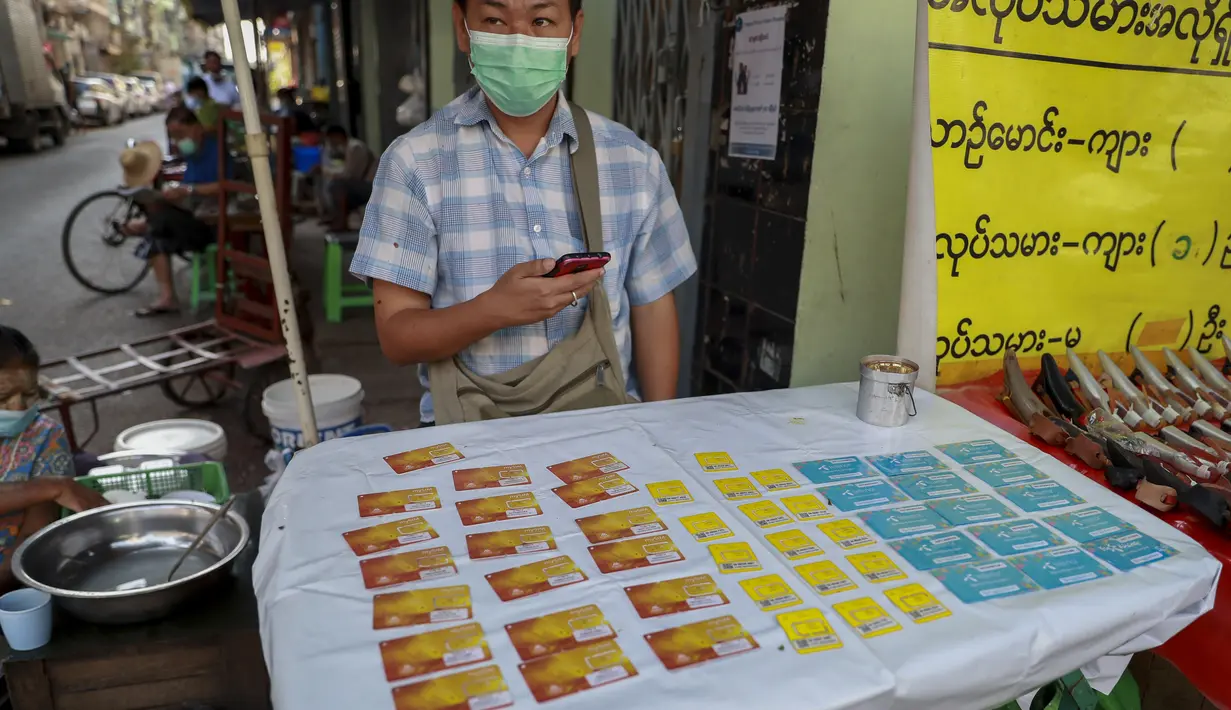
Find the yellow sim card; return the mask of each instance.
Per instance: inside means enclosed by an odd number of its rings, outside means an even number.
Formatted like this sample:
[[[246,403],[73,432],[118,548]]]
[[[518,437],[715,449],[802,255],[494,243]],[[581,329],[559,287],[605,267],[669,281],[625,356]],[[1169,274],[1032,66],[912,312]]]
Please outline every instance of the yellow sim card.
[[[793,561],[825,554],[822,548],[804,533],[797,530],[787,530],[766,534],[765,538],[772,546],[783,554],[788,560]]]
[[[721,494],[728,500],[737,500],[760,497],[760,493],[750,479],[740,477],[734,478],[716,479],[714,482]]]
[[[576,522],[583,533],[591,543],[598,543],[667,530],[666,525],[650,507],[640,507],[632,509],[607,513],[576,519]]]
[[[468,585],[424,589],[375,595],[373,607],[373,629],[381,629],[465,620],[472,618],[472,604]]]
[[[694,498],[682,481],[676,480],[664,482],[650,483],[646,487],[657,504],[664,506],[694,502]]]
[[[905,579],[907,576],[884,552],[875,551],[871,552],[846,556],[846,560],[869,582],[876,583]]]
[[[864,638],[871,638],[901,630],[902,626],[871,598],[866,597],[836,604],[832,607],[842,616],[844,620]]]
[[[805,654],[840,648],[844,645],[820,609],[806,609],[797,611],[787,612],[777,615],[776,620],[785,632],[793,647],[799,654]]]
[[[754,471],[750,475],[759,482],[768,491],[775,491],[799,488],[799,485],[788,473],[781,469],[770,469],[772,470]]]
[[[909,584],[884,591],[886,597],[915,623],[924,623],[951,616],[951,612],[946,607],[921,585],[917,584]]]
[[[570,649],[601,639],[615,638],[616,632],[597,605],[589,605],[505,625],[506,632],[524,662]]]
[[[804,581],[820,594],[825,595],[856,589],[857,585],[833,562],[826,560],[802,565],[795,568],[796,573],[802,577]]]
[[[784,580],[777,573],[755,578],[742,580],[738,583],[760,609],[767,612],[802,604],[801,600]]]
[[[731,530],[716,513],[709,512],[680,518],[681,522],[696,541],[704,543],[735,536]]]
[[[833,513],[828,508],[816,495],[806,494],[802,495],[783,497],[781,501],[788,511],[801,521],[820,520],[833,517]]]
[[[739,509],[758,527],[764,529],[792,523],[792,519],[771,500],[761,500],[740,505]]]
[[[708,473],[713,473],[739,470],[730,455],[725,452],[710,452],[708,453],[698,453],[694,455],[703,470]]]
[[[496,710],[514,705],[514,700],[498,666],[492,665],[393,688],[395,710]]]
[[[848,519],[841,519],[821,524],[817,526],[823,533],[844,550],[856,548],[874,544],[873,538],[864,531],[859,525]]]
[[[491,660],[492,656],[479,623],[471,623],[384,642],[380,642],[380,648],[387,679],[391,682],[428,674],[454,667]]]
[[[750,545],[744,542],[714,544],[709,547],[710,552],[721,573],[726,574],[741,573],[755,571],[760,571],[762,567]]]

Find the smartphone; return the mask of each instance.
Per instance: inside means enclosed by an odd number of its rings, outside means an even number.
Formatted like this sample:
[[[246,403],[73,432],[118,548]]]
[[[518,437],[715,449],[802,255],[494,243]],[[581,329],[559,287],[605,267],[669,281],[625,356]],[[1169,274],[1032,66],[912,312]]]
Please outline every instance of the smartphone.
[[[586,272],[604,267],[611,259],[611,255],[606,252],[588,252],[567,254],[558,258],[554,267],[544,277],[552,278]]]

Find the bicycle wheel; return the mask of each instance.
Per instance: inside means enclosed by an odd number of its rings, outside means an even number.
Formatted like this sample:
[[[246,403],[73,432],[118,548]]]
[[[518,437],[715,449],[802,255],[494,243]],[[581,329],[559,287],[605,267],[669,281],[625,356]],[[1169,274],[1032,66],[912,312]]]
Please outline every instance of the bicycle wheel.
[[[131,220],[144,218],[144,210],[130,198],[112,189],[93,194],[77,205],[69,215],[62,232],[62,253],[67,267],[74,278],[88,289],[105,294],[120,294],[131,290],[145,277],[149,269],[148,262],[136,255],[135,251],[142,238],[126,235],[120,227]]]

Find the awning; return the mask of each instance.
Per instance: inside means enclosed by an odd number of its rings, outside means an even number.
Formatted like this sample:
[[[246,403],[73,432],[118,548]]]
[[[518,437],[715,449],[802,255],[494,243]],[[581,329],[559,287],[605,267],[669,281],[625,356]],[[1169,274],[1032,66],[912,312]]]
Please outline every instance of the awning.
[[[303,11],[309,8],[314,4],[314,0],[238,0],[241,15],[245,20],[260,17],[268,20],[291,11]],[[224,22],[221,7],[221,0],[191,0],[189,14],[195,19],[212,26]]]

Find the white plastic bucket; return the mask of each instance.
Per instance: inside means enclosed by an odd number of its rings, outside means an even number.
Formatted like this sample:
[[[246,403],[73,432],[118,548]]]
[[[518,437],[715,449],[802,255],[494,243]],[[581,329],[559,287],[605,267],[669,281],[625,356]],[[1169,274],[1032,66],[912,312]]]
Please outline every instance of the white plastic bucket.
[[[362,404],[364,393],[361,383],[356,379],[345,375],[327,374],[317,374],[309,376],[309,385],[321,441],[339,438],[362,425]],[[270,386],[263,393],[262,410],[270,422],[271,436],[275,447],[298,450],[304,445],[292,380],[287,379]]]
[[[13,650],[22,651],[32,650],[48,644],[52,629],[52,615],[51,596],[39,590],[25,588],[10,592],[0,597],[0,627],[3,631],[6,641]]]
[[[114,451],[156,451],[168,454],[183,453],[197,453],[215,461],[224,461],[227,451],[227,438],[222,427],[211,421],[195,419],[173,419],[150,422],[132,427],[121,432],[114,442]]]

